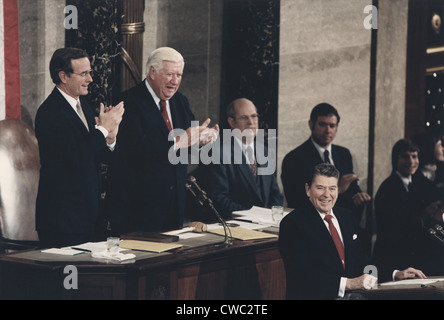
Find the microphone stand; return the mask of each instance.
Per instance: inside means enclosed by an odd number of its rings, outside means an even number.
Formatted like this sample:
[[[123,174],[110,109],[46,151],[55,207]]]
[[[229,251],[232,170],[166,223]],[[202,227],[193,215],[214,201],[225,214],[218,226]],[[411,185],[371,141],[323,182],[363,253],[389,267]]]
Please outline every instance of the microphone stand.
[[[222,225],[224,229],[225,237],[224,245],[230,246],[233,244],[233,240],[230,228],[228,226],[224,220],[220,215],[214,206],[212,200],[207,196],[206,192],[199,187],[194,176],[190,176],[189,181],[192,184],[186,183],[185,186],[193,195],[197,200],[201,206],[206,206],[210,208],[215,214],[219,221]],[[193,186],[197,191],[196,193],[193,189]]]

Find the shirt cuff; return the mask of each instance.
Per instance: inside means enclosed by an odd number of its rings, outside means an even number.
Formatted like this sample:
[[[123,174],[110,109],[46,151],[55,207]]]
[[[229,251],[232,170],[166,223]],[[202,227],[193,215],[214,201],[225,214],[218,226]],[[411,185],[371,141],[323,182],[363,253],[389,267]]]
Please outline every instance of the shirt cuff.
[[[343,298],[345,294],[345,291],[347,278],[343,277],[341,277],[340,282],[340,286],[338,292],[338,297]]]
[[[106,136],[107,137],[109,133],[108,130],[101,126],[96,125],[95,127],[100,131],[101,131],[105,138],[106,140]],[[114,149],[116,144],[116,140],[111,144],[106,143],[108,148],[112,151],[114,151]]]

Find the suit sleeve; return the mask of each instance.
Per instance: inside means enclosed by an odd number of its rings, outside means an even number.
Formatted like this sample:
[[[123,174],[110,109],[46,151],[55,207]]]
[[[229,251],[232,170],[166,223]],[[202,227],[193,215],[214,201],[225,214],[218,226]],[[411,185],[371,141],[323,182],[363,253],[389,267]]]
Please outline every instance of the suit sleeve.
[[[312,298],[316,297],[322,299],[332,299],[336,297],[338,293],[340,284],[340,276],[333,273],[326,272],[323,268],[318,268],[316,264],[312,262],[315,255],[320,253],[313,252],[312,239],[313,235],[308,234],[312,231],[300,229],[296,219],[297,212],[292,212],[283,219],[280,225],[279,242],[280,251],[285,266],[287,281],[287,299],[300,299],[305,297]]]
[[[46,163],[51,163],[53,160],[64,164],[67,170],[76,170],[86,163],[93,163],[98,155],[106,151],[106,141],[102,133],[97,129],[91,130],[89,134],[83,136],[75,135],[73,131],[68,124],[61,120],[56,113],[50,112],[46,109],[36,117],[35,125],[36,135],[38,139],[41,150],[46,150],[41,154],[42,160]]]
[[[230,196],[230,180],[227,173],[227,166],[223,164],[210,164],[206,166],[204,171],[206,175],[207,187],[208,195],[214,202],[216,208],[223,217],[228,218],[230,217],[233,211],[246,210],[250,209],[251,206],[248,207],[240,203],[233,201]]]

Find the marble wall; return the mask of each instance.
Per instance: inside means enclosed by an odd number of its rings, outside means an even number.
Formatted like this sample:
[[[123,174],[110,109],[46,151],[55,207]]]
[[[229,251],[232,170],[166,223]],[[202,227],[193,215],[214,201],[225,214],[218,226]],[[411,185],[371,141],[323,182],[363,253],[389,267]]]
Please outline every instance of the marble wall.
[[[328,102],[337,108],[341,118],[337,135],[334,143],[348,147],[352,153],[355,171],[360,177],[360,185],[363,190],[367,188],[369,114],[370,65],[371,51],[371,31],[364,28],[363,21],[366,16],[363,12],[364,7],[369,4],[369,0],[281,0],[280,74],[279,81],[279,113],[278,174],[280,178],[280,165],[284,156],[290,151],[305,141],[310,135],[308,120],[312,107],[321,102]]]
[[[54,87],[49,74],[49,61],[55,49],[63,47],[65,38],[63,24],[65,16],[64,9],[65,6],[64,1],[56,0],[19,0],[19,24],[20,46],[21,89],[22,119],[32,127],[37,109]]]
[[[375,134],[374,177],[373,184],[376,191],[382,181],[391,173],[391,151],[394,144],[400,139],[404,137],[405,115],[407,43],[408,21],[408,6],[409,0],[379,0],[378,10],[379,14],[378,22],[377,55],[375,98]]]

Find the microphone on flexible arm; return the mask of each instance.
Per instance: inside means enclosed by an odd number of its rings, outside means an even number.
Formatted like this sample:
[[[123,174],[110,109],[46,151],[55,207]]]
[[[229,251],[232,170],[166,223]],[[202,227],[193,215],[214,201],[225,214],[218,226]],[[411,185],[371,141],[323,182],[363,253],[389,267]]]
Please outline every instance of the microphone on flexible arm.
[[[438,231],[432,228],[429,228],[428,231],[429,235],[434,239],[440,242],[444,245],[444,240],[442,236],[442,234],[440,237],[441,232],[440,231],[442,230],[438,230]]]
[[[186,183],[185,186],[197,200],[201,206],[206,206],[210,208],[215,214],[219,221],[223,225],[225,235],[225,239],[224,243],[227,245],[232,245],[233,241],[231,231],[224,220],[215,208],[211,199],[207,195],[205,191],[200,188],[194,176],[190,176],[188,180],[189,183]]]

